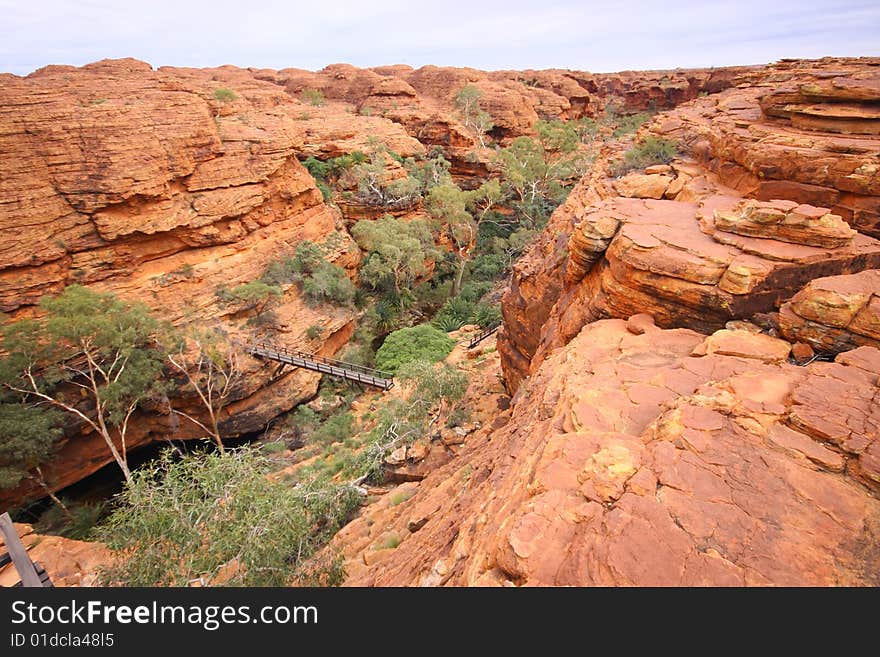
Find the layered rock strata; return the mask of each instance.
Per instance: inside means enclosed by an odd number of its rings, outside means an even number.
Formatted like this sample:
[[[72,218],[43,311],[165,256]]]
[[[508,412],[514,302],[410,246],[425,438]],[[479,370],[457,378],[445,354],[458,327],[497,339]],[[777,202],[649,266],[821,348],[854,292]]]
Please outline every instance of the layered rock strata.
[[[410,497],[398,506],[383,505],[344,528],[335,541],[348,557],[349,585],[874,585],[880,581],[880,500],[879,403],[880,351],[867,346],[803,368],[787,363],[789,343],[750,331],[724,330],[707,337],[687,329],[660,330],[643,316],[628,320],[604,320],[586,326],[567,346],[546,359],[516,397],[509,423],[483,439],[471,438],[457,458],[419,483],[404,484]],[[397,536],[399,547],[381,550],[378,530]]]

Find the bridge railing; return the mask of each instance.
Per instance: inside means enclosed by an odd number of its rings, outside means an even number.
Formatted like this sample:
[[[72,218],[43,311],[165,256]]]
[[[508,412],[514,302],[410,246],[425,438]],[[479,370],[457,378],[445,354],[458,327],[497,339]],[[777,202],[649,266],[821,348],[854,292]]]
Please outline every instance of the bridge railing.
[[[291,357],[314,361],[315,362],[381,379],[392,379],[393,375],[390,373],[360,365],[326,357],[303,351],[263,342],[250,344],[246,346],[251,350],[255,349],[273,352]]]
[[[497,331],[502,325],[502,323],[498,323],[486,329],[470,340],[467,346],[468,349],[472,349],[485,339]]]

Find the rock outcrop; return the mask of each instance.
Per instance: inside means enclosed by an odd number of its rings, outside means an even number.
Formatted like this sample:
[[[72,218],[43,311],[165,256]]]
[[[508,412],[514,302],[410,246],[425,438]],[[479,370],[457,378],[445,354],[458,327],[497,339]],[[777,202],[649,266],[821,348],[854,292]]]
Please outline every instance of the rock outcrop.
[[[195,322],[245,337],[251,330],[248,313],[221,301],[215,292],[260,278],[268,263],[292,252],[301,240],[324,241],[342,225],[338,210],[325,205],[313,179],[297,160],[309,132],[297,118],[303,106],[274,85],[233,67],[213,70],[153,69],[147,64],[131,60],[101,62],[83,67],[47,67],[25,78],[4,76],[0,92],[0,309],[15,318],[30,315],[40,296],[60,292],[67,284],[80,283],[145,302],[162,317],[178,324]],[[313,395],[320,377],[298,370],[273,379],[272,368],[243,356],[243,377],[223,418],[223,430],[229,437],[261,430],[271,418]],[[275,309],[277,341],[300,344],[309,325],[322,324],[326,338],[314,347],[330,354],[344,344],[353,328],[354,310],[308,307],[291,285]],[[68,436],[44,473],[54,489],[69,485],[112,460],[102,439],[91,435]],[[128,449],[165,437],[192,438],[198,429],[167,414],[148,413],[132,422]],[[332,257],[354,275],[360,254],[342,230]],[[4,493],[0,499],[7,503],[41,492],[33,487]],[[199,413],[198,400],[182,400],[192,411]]]
[[[407,500],[395,506],[383,504],[343,529],[335,541],[348,559],[351,585],[878,585],[880,550],[880,458],[879,350],[866,346],[839,356],[835,362],[800,367],[787,363],[788,343],[755,332],[728,329],[707,337],[687,329],[660,330],[643,318],[604,320],[586,326],[566,347],[547,358],[518,393],[509,423],[482,439],[469,439],[459,457],[419,483],[405,483]],[[378,550],[370,530],[397,536],[397,548]]]
[[[857,230],[880,238],[880,170],[877,163],[880,150],[878,107],[880,100],[880,71],[876,57],[856,60],[822,60],[815,62],[785,62],[753,75],[749,84],[743,84],[712,97],[700,98],[664,117],[656,127],[657,134],[677,139],[702,156],[704,163],[719,175],[722,182],[747,196],[763,200],[782,199],[829,208]]]
[[[778,322],[780,333],[789,341],[806,343],[816,352],[834,354],[864,346],[880,347],[880,270],[868,270],[856,274],[818,278],[809,283],[780,308]]]
[[[14,525],[32,561],[40,564],[46,570],[54,587],[96,586],[99,568],[110,565],[113,555],[103,544],[92,541],[80,541],[52,535],[42,535],[35,533],[31,525],[16,523]],[[20,581],[20,577],[12,563],[0,567],[0,586],[5,587],[13,586]],[[5,543],[0,537],[0,552],[5,552]]]
[[[682,156],[670,162],[612,180],[609,163],[622,154],[620,145],[606,145],[591,175],[584,179],[554,214],[544,234],[514,268],[511,282],[503,302],[505,326],[498,341],[509,389],[513,392],[549,352],[567,343],[588,321],[647,312],[663,327],[686,327],[705,332],[715,331],[730,321],[773,311],[814,278],[857,273],[878,266],[880,232],[874,229],[880,194],[880,140],[863,126],[813,121],[807,126],[791,122],[780,104],[790,89],[823,89],[814,102],[857,104],[870,114],[878,79],[875,59],[785,63],[741,74],[739,86],[708,97],[701,97],[660,115],[639,134],[677,140]]]

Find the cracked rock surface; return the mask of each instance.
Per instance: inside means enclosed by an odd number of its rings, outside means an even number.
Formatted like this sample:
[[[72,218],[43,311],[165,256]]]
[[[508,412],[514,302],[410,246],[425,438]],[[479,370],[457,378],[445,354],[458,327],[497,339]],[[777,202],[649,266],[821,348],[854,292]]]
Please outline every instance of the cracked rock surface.
[[[521,388],[508,425],[466,445],[459,457],[414,486],[411,499],[385,512],[387,527],[400,527],[400,545],[378,560],[345,548],[370,519],[361,517],[342,531],[336,541],[348,558],[370,562],[347,581],[350,585],[877,585],[880,581],[880,440],[880,350],[867,346],[839,355],[835,362],[816,362],[802,368],[784,361],[787,342],[749,331],[725,330],[708,337],[687,329],[661,330],[641,316],[634,321],[604,320],[586,326],[564,349],[553,353]]]

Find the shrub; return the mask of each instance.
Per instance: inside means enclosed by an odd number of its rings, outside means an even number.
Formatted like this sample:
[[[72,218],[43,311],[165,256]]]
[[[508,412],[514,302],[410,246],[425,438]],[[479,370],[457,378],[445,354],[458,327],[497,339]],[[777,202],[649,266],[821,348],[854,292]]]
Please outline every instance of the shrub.
[[[105,502],[75,504],[70,502],[65,502],[67,509],[54,505],[44,512],[34,526],[35,531],[44,534],[52,534],[78,540],[87,540],[91,538],[96,525],[107,510]]]
[[[651,118],[651,114],[644,112],[634,114],[620,117],[617,120],[617,124],[612,134],[613,138],[618,138],[624,135],[636,132],[645,122]]]
[[[313,441],[323,444],[330,444],[338,442],[342,442],[347,439],[354,433],[355,425],[355,420],[353,415],[348,412],[341,412],[331,416],[315,430],[312,436]]]
[[[487,329],[500,323],[502,319],[501,308],[495,304],[481,303],[476,306],[470,320],[477,324],[482,328]]]
[[[305,89],[301,91],[300,96],[301,100],[315,106],[321,106],[325,104],[325,97],[322,91],[317,89]]]
[[[237,565],[221,583],[227,586],[282,586],[313,572],[309,559],[349,518],[360,502],[360,495],[353,486],[335,486],[319,479],[294,486],[265,476],[273,469],[272,460],[251,447],[221,453],[195,454],[177,458],[169,449],[159,458],[139,468],[117,500],[117,507],[100,530],[100,536],[117,554],[118,560],[101,575],[105,583],[129,586],[184,586],[196,578],[212,579],[232,561]]]
[[[306,333],[306,337],[310,340],[316,340],[320,338],[323,334],[324,330],[323,326],[317,324],[313,324],[307,328]]]
[[[325,260],[323,248],[307,240],[298,244],[294,257],[287,256],[268,264],[260,281],[266,285],[275,286],[292,282],[298,282],[307,301],[313,303],[330,302],[339,305],[347,305],[353,302],[355,294],[355,286],[348,277],[344,269]]]
[[[326,183],[321,181],[317,181],[316,186],[321,193],[322,197],[325,202],[331,201],[332,197],[332,191]]]
[[[270,300],[279,298],[283,295],[280,288],[274,285],[270,285],[260,280],[256,280],[233,288],[229,293],[231,301],[241,303],[244,309],[254,309],[263,310]]]
[[[261,448],[264,453],[269,454],[276,454],[285,451],[287,448],[286,444],[282,441],[274,441],[262,444]]]
[[[214,90],[213,97],[217,100],[224,103],[233,101],[237,99],[237,95],[231,90],[227,88],[219,88]]]
[[[457,330],[469,322],[475,305],[460,296],[447,300],[447,301],[435,316],[431,323],[439,329],[445,332],[449,332]]]
[[[446,357],[454,346],[455,342],[444,333],[431,325],[424,324],[401,329],[390,334],[376,353],[376,362],[379,369],[395,374],[402,365],[415,361],[421,361],[436,362]]]
[[[626,152],[622,160],[617,160],[611,164],[610,171],[613,176],[620,176],[631,171],[644,168],[651,165],[668,163],[676,157],[678,148],[676,142],[649,136],[635,145]]]

